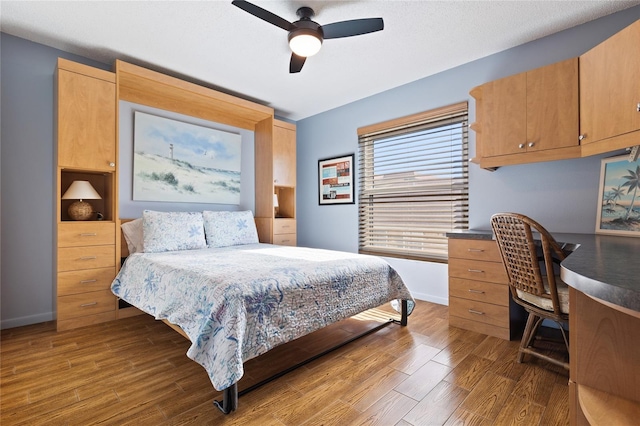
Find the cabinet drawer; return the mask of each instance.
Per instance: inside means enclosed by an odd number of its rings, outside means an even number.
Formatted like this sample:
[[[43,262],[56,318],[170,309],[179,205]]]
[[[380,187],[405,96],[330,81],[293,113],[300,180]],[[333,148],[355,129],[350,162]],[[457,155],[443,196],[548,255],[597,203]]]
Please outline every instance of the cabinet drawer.
[[[273,242],[273,244],[278,245],[296,246],[296,235],[297,234],[293,233],[291,234],[278,234],[274,235]]]
[[[58,253],[58,272],[109,267],[115,267],[115,245],[106,245],[104,246],[72,247],[59,248]]]
[[[109,222],[89,221],[91,222],[78,222],[60,223],[58,226],[58,247],[71,247],[97,245],[102,245],[115,244],[115,223]]]
[[[273,231],[274,235],[281,234],[289,234],[296,233],[296,219],[274,219],[274,225]]]
[[[450,316],[449,319],[450,326],[458,327],[466,330],[470,330],[482,334],[484,334],[506,340],[510,340],[518,335],[508,328],[501,327],[460,317]]]
[[[448,241],[448,254],[449,258],[457,258],[497,262],[502,262],[498,247],[496,241],[492,240],[484,240],[462,239],[450,238]]]
[[[112,282],[115,276],[115,267],[83,270],[62,272],[58,274],[57,288],[57,292],[59,296],[102,290],[109,290]]]
[[[112,311],[104,312],[96,314],[77,317],[66,319],[57,319],[57,331],[62,331],[90,325],[95,324],[116,320],[116,311],[114,310]]]
[[[90,292],[85,293],[58,297],[57,316],[58,320],[62,320],[111,311],[115,312],[116,298],[109,289],[100,291]]]
[[[496,305],[472,300],[450,297],[450,315],[505,328],[509,328],[510,320],[509,307]]]
[[[494,304],[502,306],[509,306],[510,291],[508,286],[503,284],[492,283],[455,278],[451,277],[449,281],[449,296]]]
[[[508,284],[508,280],[506,271],[502,263],[488,262],[473,260],[450,258],[448,264],[449,276],[479,281]]]

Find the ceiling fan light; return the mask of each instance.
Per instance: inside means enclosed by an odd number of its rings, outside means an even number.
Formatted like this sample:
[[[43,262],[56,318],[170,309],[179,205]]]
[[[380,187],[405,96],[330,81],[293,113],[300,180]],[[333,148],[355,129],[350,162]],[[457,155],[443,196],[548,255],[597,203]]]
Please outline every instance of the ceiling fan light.
[[[291,49],[296,55],[304,57],[309,57],[315,55],[320,49],[322,42],[316,35],[307,33],[299,33],[290,38],[289,45]]]

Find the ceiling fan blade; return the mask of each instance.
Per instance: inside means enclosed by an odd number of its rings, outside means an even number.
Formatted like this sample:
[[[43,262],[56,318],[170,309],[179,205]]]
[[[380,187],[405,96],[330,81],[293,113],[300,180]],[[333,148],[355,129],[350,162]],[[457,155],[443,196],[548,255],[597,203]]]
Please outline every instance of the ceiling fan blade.
[[[306,57],[301,56],[297,55],[293,52],[291,57],[290,64],[290,73],[296,73],[300,72],[306,60]]]
[[[288,31],[291,31],[294,27],[292,23],[274,14],[247,1],[243,0],[233,0],[232,4],[249,13],[265,21]]]
[[[347,37],[365,34],[382,30],[384,27],[383,18],[366,18],[364,19],[360,19],[338,22],[321,26],[324,35],[324,39],[329,39]]]

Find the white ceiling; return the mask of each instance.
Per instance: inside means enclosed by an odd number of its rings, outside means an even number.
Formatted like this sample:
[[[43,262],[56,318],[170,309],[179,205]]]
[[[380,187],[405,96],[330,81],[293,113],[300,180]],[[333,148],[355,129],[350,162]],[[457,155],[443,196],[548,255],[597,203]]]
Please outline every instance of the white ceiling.
[[[314,20],[321,25],[349,19],[383,17],[384,31],[348,38],[326,40],[318,54],[308,58],[300,74],[288,73],[290,55],[286,31],[259,19],[225,1],[1,1],[0,5],[0,25],[3,32],[109,64],[120,59],[170,74],[273,107],[279,116],[293,120],[299,120],[354,101],[639,4],[640,0],[622,1],[526,1],[377,1],[363,0],[341,1],[297,0],[290,1],[252,0],[255,4],[291,22],[296,20],[297,7],[308,6],[317,12]]]

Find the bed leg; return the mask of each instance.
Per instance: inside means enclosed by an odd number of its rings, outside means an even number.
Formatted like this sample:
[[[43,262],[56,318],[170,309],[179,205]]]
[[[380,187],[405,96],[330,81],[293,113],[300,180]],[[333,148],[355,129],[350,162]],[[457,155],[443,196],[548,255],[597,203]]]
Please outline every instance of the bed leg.
[[[403,326],[407,326],[408,322],[408,301],[406,300],[401,300],[401,318],[400,325]]]
[[[223,399],[222,404],[220,401],[214,400],[213,402],[216,407],[225,414],[229,414],[231,412],[236,410],[238,405],[238,390],[237,383],[234,384],[223,390]]]

